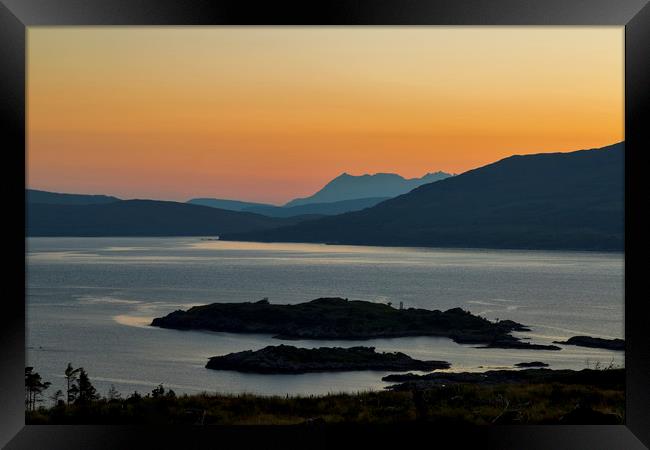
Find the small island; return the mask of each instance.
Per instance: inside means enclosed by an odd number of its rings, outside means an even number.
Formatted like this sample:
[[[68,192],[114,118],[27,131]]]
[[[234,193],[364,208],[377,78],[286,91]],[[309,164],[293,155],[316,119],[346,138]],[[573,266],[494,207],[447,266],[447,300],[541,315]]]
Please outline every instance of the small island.
[[[574,336],[565,341],[554,341],[554,343],[567,345],[571,345],[594,348],[623,351],[625,347],[625,341],[622,339],[606,339],[587,336]]]
[[[531,331],[523,325],[510,320],[492,321],[459,308],[453,308],[445,311],[410,308],[394,308],[390,305],[365,301],[355,301],[342,298],[319,298],[309,302],[294,304],[272,304],[266,299],[256,302],[234,303],[217,303],[192,307],[186,311],[178,310],[152,321],[151,326],[184,330],[205,330],[221,332],[271,334],[277,339],[361,340],[415,336],[434,336],[447,337],[461,344],[481,344],[487,348],[513,348],[551,350],[561,350],[557,346],[532,344],[521,340],[511,335],[511,331]]]
[[[550,365],[549,364],[542,362],[538,361],[535,361],[531,362],[523,362],[515,364],[514,366],[520,368],[528,368],[543,367],[547,367]]]
[[[499,336],[497,337],[486,345],[478,348],[492,348],[515,349],[538,350],[555,350],[553,351],[561,350],[561,348],[555,345],[539,344],[532,344],[528,342],[524,342],[515,338],[508,334],[508,335]]]
[[[206,367],[212,369],[264,374],[297,374],[315,372],[330,372],[367,370],[390,371],[398,372],[411,370],[426,371],[450,368],[450,363],[443,361],[423,361],[414,359],[401,352],[385,353],[376,353],[375,348],[358,346],[349,348],[331,347],[325,347],[310,349],[284,345],[266,347],[256,351],[248,350],[210,358]]]

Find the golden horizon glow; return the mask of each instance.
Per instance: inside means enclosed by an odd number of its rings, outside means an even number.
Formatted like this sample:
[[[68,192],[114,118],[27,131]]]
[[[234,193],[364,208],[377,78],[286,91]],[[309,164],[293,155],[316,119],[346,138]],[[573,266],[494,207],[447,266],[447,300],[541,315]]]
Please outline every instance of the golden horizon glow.
[[[28,121],[27,176],[29,188],[57,191],[114,195],[124,198],[157,198],[183,201],[196,196],[278,203],[310,195],[342,172],[354,174],[393,172],[412,179],[437,170],[458,173],[516,154],[567,151],[605,146],[624,140],[623,59],[623,27],[52,27],[29,27],[28,32]]]

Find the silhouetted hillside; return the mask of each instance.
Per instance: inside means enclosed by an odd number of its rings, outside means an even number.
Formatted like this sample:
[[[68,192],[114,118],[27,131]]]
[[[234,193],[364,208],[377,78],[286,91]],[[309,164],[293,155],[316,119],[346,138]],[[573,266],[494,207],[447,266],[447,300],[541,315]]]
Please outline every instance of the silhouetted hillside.
[[[361,211],[323,218],[273,230],[226,236],[231,239],[270,241],[343,243],[348,244],[458,247],[622,250],[624,237],[624,142],[599,149],[560,153],[513,156],[483,167],[443,180],[422,186],[410,192]]]
[[[234,211],[243,211],[248,208],[263,207],[275,208],[276,206],[269,204],[224,199],[210,198],[195,198],[187,201],[187,203]]]
[[[373,206],[390,197],[380,197],[378,198],[365,198],[324,203],[311,203],[303,205],[289,207],[265,206],[261,206],[245,208],[245,211],[257,213],[273,217],[289,217],[309,214],[326,215],[334,215],[352,211],[356,211]]]
[[[189,200],[187,203],[234,211],[242,211],[265,215],[271,217],[292,217],[309,215],[314,217],[326,215],[334,215],[352,211],[356,211],[373,206],[382,201],[386,200],[391,197],[380,197],[378,198],[363,198],[336,202],[320,203],[313,203],[297,206],[290,207],[259,203],[244,202],[240,201],[209,198],[198,198]]]
[[[418,186],[440,180],[451,176],[450,174],[439,172],[427,174],[421,178],[406,179],[399,175],[390,173],[381,173],[370,175],[355,176],[344,173],[332,180],[312,196],[293,200],[287,203],[284,207],[290,207],[314,203],[325,203],[346,200],[369,198],[390,198],[410,191]]]
[[[142,200],[127,200],[103,204],[87,205],[60,205],[27,203],[27,236],[190,236],[194,235],[207,236],[220,235],[224,233],[245,232],[297,223],[305,218],[293,218],[289,219],[273,218],[251,213],[230,211],[191,204],[164,201]]]
[[[65,205],[76,205],[99,204],[109,203],[121,200],[120,199],[112,196],[98,195],[74,194],[50,192],[31,189],[26,189],[26,201],[29,203],[54,204]]]

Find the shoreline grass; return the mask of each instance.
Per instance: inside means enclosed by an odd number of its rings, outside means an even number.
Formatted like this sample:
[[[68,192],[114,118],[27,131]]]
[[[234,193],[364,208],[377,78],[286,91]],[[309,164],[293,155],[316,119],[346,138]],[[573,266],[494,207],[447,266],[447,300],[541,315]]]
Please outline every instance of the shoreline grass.
[[[608,385],[571,384],[563,383],[530,383],[487,385],[458,383],[427,388],[401,391],[369,391],[353,394],[343,393],[314,396],[262,396],[251,394],[200,394],[176,396],[173,392],[158,388],[144,396],[135,393],[126,398],[98,399],[83,403],[66,405],[62,402],[52,407],[40,407],[26,413],[26,424],[87,424],[236,425],[383,424],[395,424],[416,422],[483,425],[498,424],[624,424],[625,398],[623,375],[620,384]]]

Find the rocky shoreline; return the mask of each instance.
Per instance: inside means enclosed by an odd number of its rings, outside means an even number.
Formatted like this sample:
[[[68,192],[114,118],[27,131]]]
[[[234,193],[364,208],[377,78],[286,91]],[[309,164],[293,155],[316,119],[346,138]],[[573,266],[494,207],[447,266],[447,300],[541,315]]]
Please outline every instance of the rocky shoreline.
[[[337,298],[320,298],[309,302],[294,304],[272,304],[265,299],[257,302],[235,303],[217,303],[193,307],[186,311],[178,310],[152,321],[151,326],[184,330],[202,330],[237,333],[256,333],[271,334],[277,339],[360,340],[417,336],[432,336],[447,337],[460,344],[480,344],[487,348],[499,348],[561,350],[558,346],[533,344],[521,340],[511,335],[512,331],[531,331],[522,324],[509,320],[494,322],[459,308],[453,308],[445,311],[409,308],[395,308],[386,304]]]
[[[297,374],[315,372],[332,372],[370,370],[403,372],[408,370],[429,371],[450,368],[450,363],[443,361],[423,361],[414,359],[401,352],[385,353],[377,353],[373,347],[363,347],[359,346],[350,348],[326,347],[310,349],[284,345],[266,347],[256,351],[248,350],[210,358],[205,368],[220,370],[232,370],[240,372],[266,374]]]
[[[579,371],[566,369],[562,370],[557,370],[542,368],[530,368],[518,370],[491,370],[484,372],[457,372],[433,373],[421,375],[411,373],[390,375],[383,377],[382,381],[398,383],[385,388],[391,390],[427,389],[454,384],[492,385],[541,383],[558,383],[569,384],[592,385],[605,387],[623,385],[625,380],[625,369],[612,369],[602,370],[584,369]]]

